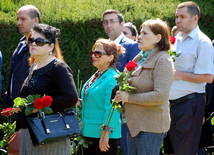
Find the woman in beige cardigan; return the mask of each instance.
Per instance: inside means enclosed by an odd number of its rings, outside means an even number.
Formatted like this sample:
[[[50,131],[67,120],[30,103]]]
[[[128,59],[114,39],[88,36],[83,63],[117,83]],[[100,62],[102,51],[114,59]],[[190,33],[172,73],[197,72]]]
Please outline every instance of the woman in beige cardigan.
[[[170,126],[169,102],[168,102],[170,87],[172,83],[173,79],[173,63],[170,57],[167,52],[170,48],[169,34],[169,30],[167,24],[159,19],[156,20],[149,20],[144,22],[141,26],[141,33],[139,37],[139,47],[142,51],[132,60],[138,63],[138,68],[134,71],[128,81],[130,85],[136,87],[135,93],[130,93],[123,91],[117,91],[115,98],[115,101],[123,101],[125,108],[125,114],[127,122],[128,128],[128,155],[158,155],[162,144],[163,139]]]

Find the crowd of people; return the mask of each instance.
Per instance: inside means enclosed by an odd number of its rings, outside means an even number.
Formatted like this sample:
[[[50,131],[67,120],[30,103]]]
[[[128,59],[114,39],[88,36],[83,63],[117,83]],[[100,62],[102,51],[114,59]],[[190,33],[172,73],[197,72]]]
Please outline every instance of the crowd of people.
[[[94,143],[83,149],[83,155],[118,155],[119,144],[124,155],[159,155],[163,142],[165,154],[186,155],[196,155],[204,135],[201,128],[211,131],[209,136],[213,136],[210,125],[205,123],[205,119],[213,112],[213,105],[214,49],[211,41],[198,27],[200,11],[199,6],[195,3],[190,1],[179,4],[175,12],[175,20],[176,26],[172,27],[171,35],[176,38],[174,50],[179,56],[173,61],[168,52],[171,48],[169,25],[161,19],[150,19],[141,23],[139,37],[136,26],[129,22],[125,24],[123,16],[118,10],[111,9],[103,11],[103,28],[109,39],[99,38],[93,46],[91,53],[92,65],[98,69],[84,85],[81,92],[81,98],[78,98],[77,91],[73,78],[72,70],[64,61],[58,41],[60,29],[49,25],[40,23],[40,12],[35,6],[27,5],[20,8],[17,13],[17,24],[20,32],[23,36],[20,41],[11,58],[10,71],[7,88],[3,101],[3,108],[12,107],[15,97],[24,97],[35,94],[45,94],[54,98],[51,107],[54,112],[61,111],[73,106],[82,106],[82,120],[84,124],[81,133],[87,140]],[[22,130],[19,150],[19,154],[23,155],[58,154],[67,155],[71,154],[70,139],[68,138],[37,146],[33,145],[29,131],[29,125],[23,109],[16,108],[12,120],[17,121],[16,130]],[[122,72],[126,72],[126,64],[130,61],[136,62],[137,66],[126,81],[130,86],[135,87],[134,93],[118,90],[113,98],[115,102],[121,102],[125,112],[125,116],[117,111],[113,112],[111,120],[108,126],[101,126],[105,123],[112,106],[112,91],[117,83],[115,76]],[[34,109],[31,117],[37,116],[38,110]],[[2,56],[0,51],[0,69],[2,62]],[[211,137],[208,145],[214,145]]]

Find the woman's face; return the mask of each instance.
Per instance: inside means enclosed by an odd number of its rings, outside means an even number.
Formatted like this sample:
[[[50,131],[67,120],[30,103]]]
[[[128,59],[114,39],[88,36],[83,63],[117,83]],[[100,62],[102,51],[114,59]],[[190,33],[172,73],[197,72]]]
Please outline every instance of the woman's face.
[[[131,31],[128,27],[124,26],[122,30],[122,31],[126,37],[130,39],[135,40],[135,36],[133,36]]]
[[[144,25],[141,30],[141,32],[139,38],[139,47],[138,45],[139,49],[141,49],[143,51],[148,51],[152,50],[155,46],[155,44],[159,42],[160,40],[157,34],[156,36],[150,29],[149,25],[147,24],[148,25]]]
[[[48,40],[41,34],[37,32],[33,32],[31,37],[30,37],[28,42],[30,46],[30,54],[36,59],[38,57],[44,57],[44,58],[48,56],[49,56],[50,53],[53,49],[53,44],[49,45]]]
[[[94,54],[92,54],[93,65],[100,71],[102,71],[108,68],[110,64],[111,60],[112,61],[114,57],[113,55],[100,55],[102,56],[98,58],[94,56],[96,55]],[[97,45],[95,49],[93,50],[96,51],[105,52],[105,51],[102,45]]]

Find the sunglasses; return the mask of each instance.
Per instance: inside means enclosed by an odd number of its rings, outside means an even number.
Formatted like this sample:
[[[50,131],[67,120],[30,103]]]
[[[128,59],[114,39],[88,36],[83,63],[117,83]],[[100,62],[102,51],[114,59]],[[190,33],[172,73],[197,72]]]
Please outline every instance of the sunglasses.
[[[38,46],[42,46],[46,44],[52,44],[50,42],[45,40],[41,38],[38,38],[34,40],[33,38],[29,38],[28,41],[28,46],[30,46],[35,42],[36,45]]]
[[[98,58],[99,58],[103,55],[107,55],[107,53],[106,52],[96,51],[91,51],[90,55],[92,56],[94,54],[95,57]]]

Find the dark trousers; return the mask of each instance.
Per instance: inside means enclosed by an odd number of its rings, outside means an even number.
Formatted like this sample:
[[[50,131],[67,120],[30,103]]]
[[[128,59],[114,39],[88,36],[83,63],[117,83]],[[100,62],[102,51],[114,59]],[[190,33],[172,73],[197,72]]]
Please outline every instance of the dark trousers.
[[[122,137],[120,139],[120,145],[122,149],[124,155],[128,155],[128,149],[127,142],[128,132],[128,128],[126,123],[123,123],[121,129]]]
[[[118,155],[118,151],[119,139],[109,139],[109,145],[110,147],[108,151],[106,152],[102,152],[99,147],[99,142],[100,138],[92,138],[86,137],[87,141],[92,142],[94,143],[91,146],[90,144],[88,149],[85,149],[84,147],[83,151],[84,155]]]
[[[196,155],[200,139],[202,126],[202,122],[204,114],[205,104],[205,95],[201,95],[194,98],[186,101],[170,108],[171,120],[171,124],[169,132],[170,137],[174,151],[175,155]]]

